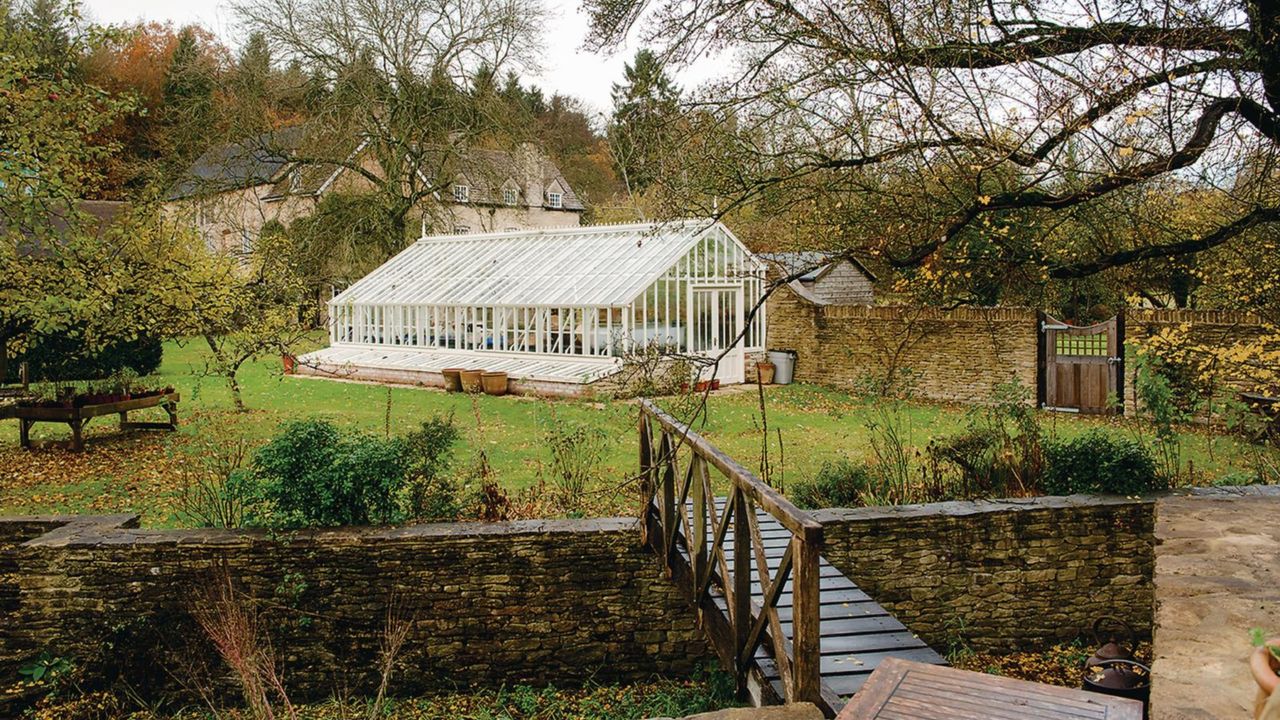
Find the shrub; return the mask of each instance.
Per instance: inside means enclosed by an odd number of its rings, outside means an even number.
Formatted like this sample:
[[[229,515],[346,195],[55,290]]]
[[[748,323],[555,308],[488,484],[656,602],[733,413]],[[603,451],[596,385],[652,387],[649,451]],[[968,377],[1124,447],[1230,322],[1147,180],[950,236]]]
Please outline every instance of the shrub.
[[[559,501],[567,508],[574,509],[581,507],[588,485],[600,475],[602,462],[610,443],[610,436],[604,428],[587,424],[561,420],[555,412],[553,405],[549,417],[543,423],[544,440],[550,455],[550,473],[556,486]]]
[[[457,482],[447,474],[454,446],[460,435],[451,415],[443,418],[436,417],[422,423],[420,427],[406,435],[403,439],[408,467],[405,505],[409,514],[416,519],[429,520],[455,520],[462,510]]]
[[[1156,464],[1148,450],[1139,442],[1097,428],[1069,441],[1049,443],[1046,449],[1047,466],[1045,476],[1045,488],[1048,493],[1058,495],[1081,493],[1108,493],[1130,495],[1163,489],[1166,485],[1157,472]]]
[[[995,496],[1025,495],[1039,487],[1044,469],[1044,447],[1045,435],[1028,389],[1016,379],[995,386],[989,403],[968,412],[968,429],[957,435],[931,442],[927,452],[936,464],[957,468],[960,482],[948,490],[955,496],[967,498]]]
[[[385,439],[366,434],[344,434],[324,420],[305,420],[284,425],[280,434],[260,449],[254,457],[254,468],[265,505],[256,519],[264,524],[283,527],[353,525],[395,522],[403,518],[397,499],[402,493],[410,467],[406,442],[401,439]]]
[[[247,509],[252,506],[257,491],[252,473],[246,466],[250,445],[242,438],[232,438],[211,428],[205,428],[194,442],[194,447],[180,465],[181,486],[177,497],[178,513],[184,522],[201,527],[234,528],[243,526]]]
[[[797,483],[790,493],[792,501],[802,508],[849,507],[867,505],[867,497],[875,495],[875,475],[865,463],[857,463],[844,459],[833,462],[825,462],[811,481]]]
[[[86,352],[81,338],[68,335],[39,337],[25,352],[9,361],[6,382],[19,381],[19,366],[24,361],[28,363],[29,377],[32,381],[104,379],[126,368],[131,368],[137,375],[147,375],[158,371],[163,355],[163,345],[159,339],[143,337],[112,343],[92,354]]]

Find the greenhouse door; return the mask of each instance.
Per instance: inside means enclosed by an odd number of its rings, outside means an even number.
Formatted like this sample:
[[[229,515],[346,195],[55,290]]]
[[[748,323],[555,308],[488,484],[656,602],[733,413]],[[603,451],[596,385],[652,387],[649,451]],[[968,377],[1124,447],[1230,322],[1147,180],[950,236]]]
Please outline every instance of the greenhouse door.
[[[715,376],[722,384],[734,384],[744,382],[744,359],[742,342],[737,342],[743,326],[743,289],[737,286],[717,287],[691,287],[689,307],[690,348],[692,352],[711,357],[717,357],[730,343],[734,343],[733,350],[725,354],[715,372]],[[710,379],[712,370],[708,368],[702,375],[702,379]]]

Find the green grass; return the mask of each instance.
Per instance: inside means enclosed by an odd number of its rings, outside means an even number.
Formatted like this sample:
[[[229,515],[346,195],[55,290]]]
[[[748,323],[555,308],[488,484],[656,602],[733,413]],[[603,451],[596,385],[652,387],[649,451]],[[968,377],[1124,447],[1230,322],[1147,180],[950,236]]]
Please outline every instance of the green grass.
[[[208,350],[200,343],[168,343],[162,369],[152,382],[172,385],[182,393],[180,415],[183,426],[179,434],[139,433],[112,439],[114,418],[95,419],[89,449],[81,458],[61,450],[18,451],[16,421],[0,421],[0,513],[142,511],[148,525],[170,524],[177,472],[190,436],[214,429],[228,436],[240,435],[257,444],[273,435],[285,420],[324,416],[343,427],[369,432],[400,434],[432,415],[453,415],[464,434],[456,459],[464,465],[483,448],[498,482],[512,493],[536,487],[550,459],[542,437],[553,415],[561,422],[587,423],[607,429],[598,511],[629,512],[632,491],[616,487],[636,469],[636,404],[623,401],[599,402],[459,395],[426,388],[394,387],[282,375],[278,358],[251,363],[240,373],[247,413],[236,413],[224,380],[202,374]],[[825,461],[841,458],[866,459],[871,455],[866,425],[869,409],[850,394],[811,386],[795,385],[766,388],[772,464],[788,485],[811,477]],[[761,415],[755,388],[743,387],[712,394],[703,433],[750,470],[759,467]],[[1194,428],[1184,431],[1184,458],[1206,482],[1229,472],[1250,469],[1250,445]],[[932,440],[964,429],[968,408],[915,402],[906,408],[911,445],[922,450]],[[1139,424],[1129,420],[1084,418],[1065,414],[1045,414],[1044,424],[1066,438],[1103,423],[1119,432],[1141,433]],[[36,438],[66,437],[65,427],[42,423],[33,430]],[[780,454],[776,442],[779,429],[784,443]]]

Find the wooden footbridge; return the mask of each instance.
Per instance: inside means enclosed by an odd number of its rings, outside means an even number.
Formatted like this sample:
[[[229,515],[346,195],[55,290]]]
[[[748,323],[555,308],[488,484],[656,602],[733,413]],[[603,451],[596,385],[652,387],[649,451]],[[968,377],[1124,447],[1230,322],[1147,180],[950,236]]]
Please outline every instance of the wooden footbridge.
[[[735,675],[741,688],[757,705],[781,702],[813,702],[832,718],[883,660],[891,657],[941,665],[944,660],[821,556],[824,535],[821,524],[688,427],[646,400],[641,403],[639,434],[643,505],[642,531],[645,544],[656,552],[673,580],[685,592],[724,667]],[[715,496],[712,470],[728,481],[728,497]]]

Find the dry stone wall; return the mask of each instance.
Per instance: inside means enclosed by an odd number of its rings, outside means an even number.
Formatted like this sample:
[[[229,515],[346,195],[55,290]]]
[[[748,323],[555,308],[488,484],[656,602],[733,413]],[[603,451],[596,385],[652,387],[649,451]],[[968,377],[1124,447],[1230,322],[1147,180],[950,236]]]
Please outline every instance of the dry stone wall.
[[[18,666],[43,650],[106,675],[126,675],[139,691],[157,693],[173,690],[173,677],[225,677],[215,660],[190,668],[191,658],[212,658],[211,650],[192,618],[192,609],[225,577],[251,602],[281,662],[288,683],[301,697],[370,690],[389,608],[412,625],[392,688],[399,694],[471,686],[640,680],[657,674],[684,675],[712,657],[687,606],[649,553],[640,548],[634,520],[617,519],[435,525],[280,534],[237,531],[162,531],[133,529],[126,518],[84,518],[74,521],[28,518],[0,522],[0,562],[6,571],[0,627],[0,676],[14,677]]]
[[[939,401],[980,402],[988,400],[995,385],[1017,378],[1028,391],[1033,401],[1037,380],[1038,314],[1033,310],[1021,308],[964,308],[955,310],[902,306],[819,305],[806,300],[784,285],[770,297],[767,313],[769,347],[795,349],[798,353],[794,380],[854,390],[864,381],[910,383],[918,397]]]
[[[1183,338],[1199,346],[1229,348],[1258,342],[1268,332],[1258,316],[1245,313],[1221,311],[1130,309],[1125,311],[1125,342],[1128,349],[1140,347],[1155,336],[1172,333],[1174,337]],[[1125,413],[1133,414],[1138,408],[1135,380],[1136,364],[1128,361],[1125,365],[1124,392]],[[1246,377],[1227,377],[1222,379],[1229,391],[1258,390]]]
[[[1087,634],[1094,619],[1103,614],[1121,617],[1145,637],[1150,637],[1153,611],[1154,500],[1073,496],[1000,501],[956,502],[886,508],[862,508],[817,511],[825,530],[825,557],[929,644],[943,652],[961,638],[974,649],[1001,652],[1072,640]]]

